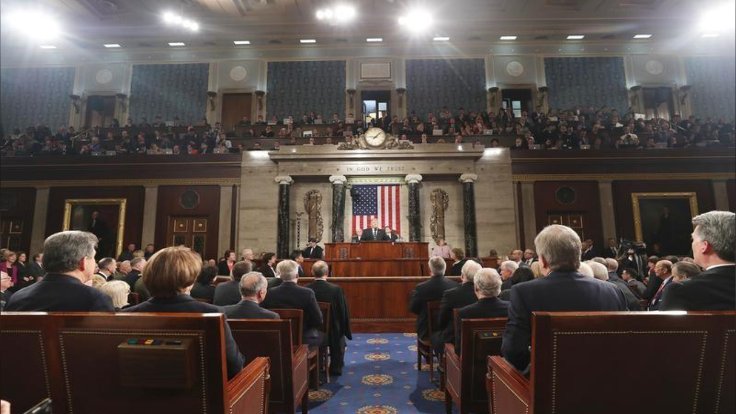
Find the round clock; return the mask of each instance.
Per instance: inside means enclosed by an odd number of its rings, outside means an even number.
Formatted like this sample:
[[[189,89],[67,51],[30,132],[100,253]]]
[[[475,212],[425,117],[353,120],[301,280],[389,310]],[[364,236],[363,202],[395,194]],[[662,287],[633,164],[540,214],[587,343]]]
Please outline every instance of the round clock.
[[[386,135],[384,131],[380,128],[373,127],[366,130],[365,136],[366,144],[371,147],[379,147],[385,143],[386,139]]]

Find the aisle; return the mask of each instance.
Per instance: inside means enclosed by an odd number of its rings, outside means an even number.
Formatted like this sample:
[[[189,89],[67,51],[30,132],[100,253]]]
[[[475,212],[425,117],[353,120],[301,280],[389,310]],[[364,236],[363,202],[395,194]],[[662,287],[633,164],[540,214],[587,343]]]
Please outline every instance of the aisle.
[[[433,384],[429,380],[428,366],[423,366],[424,371],[416,371],[416,334],[389,333],[387,334],[355,334],[353,341],[348,341],[348,347],[345,358],[346,365],[342,376],[332,378],[331,383],[322,385],[319,390],[310,391],[310,413],[321,414],[376,414],[419,413],[444,413],[444,394]]]

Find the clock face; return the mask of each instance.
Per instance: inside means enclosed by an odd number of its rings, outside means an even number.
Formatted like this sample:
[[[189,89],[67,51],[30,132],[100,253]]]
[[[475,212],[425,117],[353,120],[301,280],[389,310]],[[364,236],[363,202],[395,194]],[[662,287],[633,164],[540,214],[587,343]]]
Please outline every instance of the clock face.
[[[376,147],[380,146],[385,142],[386,138],[386,134],[382,129],[373,127],[368,129],[365,134],[365,138],[366,142],[369,146]]]

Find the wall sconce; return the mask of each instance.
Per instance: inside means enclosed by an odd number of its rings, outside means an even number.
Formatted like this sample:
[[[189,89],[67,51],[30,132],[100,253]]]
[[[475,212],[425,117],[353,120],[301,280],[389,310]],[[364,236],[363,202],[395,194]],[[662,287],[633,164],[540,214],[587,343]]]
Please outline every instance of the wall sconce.
[[[256,90],[255,93],[257,97],[258,111],[259,112],[261,112],[263,109],[263,97],[265,96],[266,92],[261,90]]]
[[[635,107],[639,105],[639,96],[638,92],[642,89],[642,86],[638,85],[636,85],[629,88],[631,95],[630,100],[631,98],[631,107]]]
[[[217,95],[217,92],[212,91],[208,91],[207,93],[208,99],[210,106],[210,110],[214,110],[215,108],[215,99]]]
[[[497,95],[500,89],[499,87],[491,87],[487,89],[490,94],[490,106],[493,107],[496,105],[497,97]]]
[[[356,91],[357,93],[356,89],[347,89],[346,92],[348,93],[349,99],[349,107],[352,108],[354,107],[354,98]]]
[[[544,105],[545,100],[547,96],[548,91],[548,87],[547,86],[543,86],[538,88],[538,94],[539,92],[538,100],[538,104],[536,105],[540,106]]]
[[[70,94],[69,96],[71,100],[74,107],[76,113],[78,114],[80,113],[81,103],[81,97],[78,95],[74,94]]]
[[[117,93],[116,96],[117,99],[120,104],[122,110],[124,113],[127,109],[127,105],[126,103],[127,99],[127,95],[123,93]]]
[[[688,96],[689,92],[692,87],[691,85],[684,85],[679,88],[680,96],[680,105],[685,105],[685,102]]]
[[[396,91],[398,95],[398,104],[399,108],[402,108],[403,106],[403,99],[404,95],[406,92],[406,88],[397,88]]]

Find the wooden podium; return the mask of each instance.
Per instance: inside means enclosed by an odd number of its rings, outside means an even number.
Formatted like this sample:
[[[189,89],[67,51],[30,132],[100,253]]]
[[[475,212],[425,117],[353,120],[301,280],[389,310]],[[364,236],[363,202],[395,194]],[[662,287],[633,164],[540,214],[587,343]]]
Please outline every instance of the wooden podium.
[[[330,266],[330,274],[335,277],[376,276],[417,276],[428,275],[427,262],[429,258],[428,253],[428,242],[362,242],[360,243],[325,243],[325,259]],[[305,271],[310,272],[307,267],[311,268],[311,262],[305,267]]]

